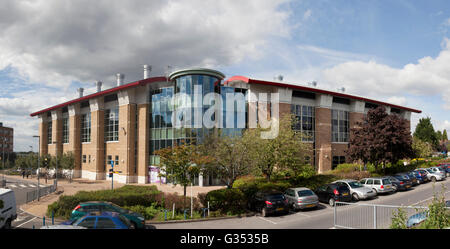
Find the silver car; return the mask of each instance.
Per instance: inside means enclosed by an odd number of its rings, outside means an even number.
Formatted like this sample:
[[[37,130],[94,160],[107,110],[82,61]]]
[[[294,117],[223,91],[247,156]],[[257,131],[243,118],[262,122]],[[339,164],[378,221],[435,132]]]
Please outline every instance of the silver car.
[[[364,186],[359,182],[355,180],[351,179],[345,179],[341,180],[338,180],[332,183],[340,182],[345,184],[349,187],[353,200],[358,201],[362,199],[369,199],[373,198],[377,196],[377,193],[371,188],[366,187]]]
[[[382,193],[391,193],[395,192],[395,190],[391,182],[388,178],[384,177],[375,177],[371,178],[365,178],[360,181],[361,184],[366,187],[373,189],[377,194]]]
[[[425,169],[428,173],[427,178],[428,176],[430,180],[434,182],[437,180],[438,181],[445,180],[446,178],[446,174],[441,168],[437,167],[430,167]]]
[[[290,207],[296,210],[309,208],[313,208],[317,207],[319,202],[318,197],[314,192],[307,188],[303,187],[299,187],[297,188],[290,188],[285,191],[284,195],[288,201]]]

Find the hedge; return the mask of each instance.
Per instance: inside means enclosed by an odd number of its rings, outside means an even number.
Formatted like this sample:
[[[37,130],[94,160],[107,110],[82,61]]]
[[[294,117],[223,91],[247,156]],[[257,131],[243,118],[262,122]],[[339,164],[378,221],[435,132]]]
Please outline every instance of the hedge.
[[[217,189],[219,190],[214,190],[207,193],[205,197],[204,201],[209,202],[210,206],[210,211],[218,211],[223,214],[228,213],[236,214],[241,213],[244,211],[247,205],[247,199],[244,193],[239,189]]]
[[[59,197],[59,200],[49,205],[47,211],[47,216],[51,216],[53,211],[55,217],[71,218],[70,217],[72,211],[80,202],[97,201],[101,201],[110,202],[123,207],[132,207],[136,210],[140,210],[140,213],[149,218],[154,211],[146,208],[151,207],[155,209],[172,209],[175,202],[176,211],[179,212],[183,210],[184,197],[176,194],[166,194],[160,191],[158,191],[156,186],[142,186],[124,185],[126,186],[114,190],[80,191],[72,196],[68,196],[64,195]],[[200,204],[197,198],[193,198],[194,204],[194,210],[200,210]],[[186,208],[190,208],[190,198],[188,197],[186,201]],[[145,211],[142,207],[146,207]]]

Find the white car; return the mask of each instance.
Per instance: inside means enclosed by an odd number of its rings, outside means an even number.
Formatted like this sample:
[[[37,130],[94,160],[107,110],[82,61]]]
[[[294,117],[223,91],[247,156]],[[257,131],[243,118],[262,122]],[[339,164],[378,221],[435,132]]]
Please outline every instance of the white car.
[[[430,167],[425,169],[428,173],[427,177],[433,182],[437,180],[438,181],[445,180],[446,178],[446,173],[441,170],[443,169],[436,167]]]
[[[11,228],[12,221],[13,221],[17,218],[16,207],[16,201],[15,196],[13,190],[10,189],[0,188],[0,228],[4,228],[9,229]]]
[[[340,182],[345,184],[349,187],[353,200],[358,201],[362,199],[369,199],[373,198],[377,196],[377,193],[372,189],[364,186],[359,182],[355,180],[349,179],[345,179],[341,180],[338,180],[332,183]]]

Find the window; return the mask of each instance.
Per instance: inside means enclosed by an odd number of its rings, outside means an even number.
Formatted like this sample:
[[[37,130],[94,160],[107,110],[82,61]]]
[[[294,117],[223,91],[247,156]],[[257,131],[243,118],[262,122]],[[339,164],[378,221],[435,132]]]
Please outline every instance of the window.
[[[89,155],[88,158],[88,162],[91,163],[91,155]]]
[[[50,121],[48,122],[47,131],[47,138],[48,144],[52,144],[52,121]]]
[[[90,142],[91,140],[91,113],[85,113],[87,114],[82,114],[81,119],[81,142]]]
[[[119,156],[116,155],[115,158],[115,165],[119,165]]]
[[[315,118],[314,107],[310,106],[295,105],[291,105],[291,114],[295,115],[294,116],[294,119],[292,127],[293,130],[299,132],[303,135],[302,140],[305,141],[310,141],[310,142],[314,141],[314,120]]]
[[[112,160],[112,156],[110,155],[108,155],[107,158],[107,164],[110,165]]]
[[[349,138],[349,112],[340,110],[331,110],[332,118],[332,142],[348,142]]]
[[[63,143],[69,143],[69,119],[67,118],[63,118]]]
[[[88,228],[93,228],[95,227],[95,223],[96,219],[95,217],[88,217],[90,218],[86,218],[82,220],[82,221],[77,224],[78,226],[82,226]]]
[[[345,156],[333,156],[332,167],[332,169],[334,169],[340,164],[346,163],[345,162]]]
[[[367,180],[367,183],[365,183],[369,185],[373,184],[373,180],[371,179]]]
[[[374,180],[374,183],[372,184],[376,185],[380,185],[380,180]]]
[[[118,136],[119,124],[119,111],[118,107],[114,107],[116,108],[109,109],[105,111],[105,141],[117,141],[119,140]]]
[[[86,155],[82,155],[82,162],[85,163],[86,163]]]
[[[99,217],[98,219],[96,228],[99,229],[108,229],[115,228],[116,226],[114,222],[111,219],[107,218]]]

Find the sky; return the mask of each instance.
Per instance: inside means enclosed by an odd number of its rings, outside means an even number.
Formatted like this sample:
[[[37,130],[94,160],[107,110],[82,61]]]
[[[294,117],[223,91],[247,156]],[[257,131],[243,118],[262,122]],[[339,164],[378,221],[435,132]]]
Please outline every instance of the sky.
[[[270,81],[282,74],[285,82],[301,85],[316,81],[317,87],[334,91],[344,86],[346,93],[366,97],[421,110],[420,114],[413,113],[411,117],[412,133],[420,118],[430,117],[436,131],[450,128],[450,2],[445,0],[416,1],[398,0],[193,0],[186,1],[104,0],[89,1],[85,0],[0,0],[0,121],[6,126],[14,128],[14,151],[38,151],[38,141],[32,135],[38,135],[38,118],[28,116],[33,112],[76,98],[78,88],[83,86],[86,95],[95,92],[95,80],[103,81],[103,89],[113,87],[116,73],[125,73],[125,83],[142,79],[144,63],[152,66],[151,76],[160,76],[177,69],[192,67],[206,67],[221,71],[228,77],[239,75]]]

